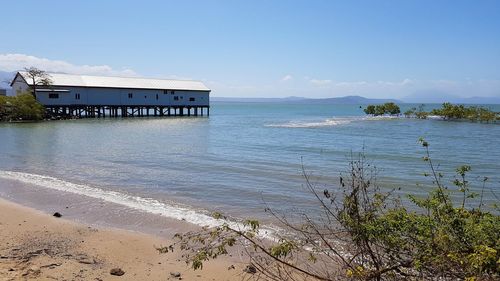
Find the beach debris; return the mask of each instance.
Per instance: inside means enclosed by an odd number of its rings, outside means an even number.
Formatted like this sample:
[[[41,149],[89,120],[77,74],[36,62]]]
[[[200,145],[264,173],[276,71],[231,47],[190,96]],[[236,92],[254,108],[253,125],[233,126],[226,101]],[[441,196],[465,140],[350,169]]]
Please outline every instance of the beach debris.
[[[27,271],[22,274],[22,276],[26,276],[30,275],[35,276],[39,275],[41,272],[40,268],[36,266],[31,266]]]
[[[61,263],[53,263],[49,264],[40,266],[40,268],[48,268],[52,269],[58,266],[60,266],[63,264]]]
[[[170,276],[174,277],[175,278],[180,278],[181,277],[181,273],[179,272],[170,272]]]
[[[110,274],[116,276],[121,276],[125,274],[125,272],[120,268],[114,268],[110,270]]]
[[[53,216],[58,218],[62,217],[62,214],[58,213],[60,212],[55,212],[53,215]]]
[[[236,266],[232,265],[228,267],[228,270],[233,270],[236,268],[234,267]]]
[[[257,270],[255,266],[251,265],[247,265],[243,270],[243,272],[251,274],[253,274],[257,273]]]
[[[170,246],[162,246],[158,247],[154,246],[157,251],[161,254],[167,253],[169,252],[173,252],[174,250],[174,249],[173,245],[168,245]]]
[[[86,264],[95,264],[96,262],[93,258],[85,256],[81,256],[77,258],[77,260],[79,263]]]

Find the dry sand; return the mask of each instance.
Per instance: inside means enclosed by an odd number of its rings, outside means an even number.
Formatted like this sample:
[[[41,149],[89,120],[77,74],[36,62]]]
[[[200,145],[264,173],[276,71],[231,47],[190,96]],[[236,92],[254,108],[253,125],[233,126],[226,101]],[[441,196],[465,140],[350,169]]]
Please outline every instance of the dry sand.
[[[174,272],[180,272],[182,280],[242,280],[246,275],[242,272],[243,264],[229,258],[213,261],[206,264],[203,270],[194,271],[185,264],[178,253],[159,254],[155,248],[157,246],[170,244],[168,240],[140,233],[116,229],[95,228],[60,218],[4,200],[0,198],[0,280],[179,280],[169,273]],[[112,276],[109,270],[119,267],[126,273],[121,276]],[[227,269],[234,265],[235,269]]]

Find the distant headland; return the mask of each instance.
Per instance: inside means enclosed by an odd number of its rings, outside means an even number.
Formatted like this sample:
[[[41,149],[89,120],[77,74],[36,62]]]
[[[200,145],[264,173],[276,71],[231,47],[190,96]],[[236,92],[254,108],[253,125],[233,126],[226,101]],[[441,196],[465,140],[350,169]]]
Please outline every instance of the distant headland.
[[[315,99],[302,97],[298,97],[292,96],[293,97],[277,98],[248,98],[226,97],[211,97],[211,100],[215,102],[240,102],[267,103],[271,102],[290,103],[299,104],[303,103],[308,104],[381,104],[389,102],[400,103],[404,102],[399,100],[393,99],[375,99],[367,98],[360,96],[349,96],[329,98],[319,98]]]
[[[413,96],[401,99],[367,98],[361,96],[354,95],[349,96],[326,98],[312,98],[298,97],[294,96],[281,98],[259,98],[237,97],[211,97],[211,101],[218,102],[237,102],[242,103],[246,102],[253,103],[282,103],[305,104],[383,104],[389,102],[401,104],[402,103],[411,103],[415,104],[424,103],[430,103],[441,104],[445,102],[450,102],[458,104],[500,104],[500,97],[475,97],[463,98],[449,95],[445,95],[440,99],[426,97],[419,99]]]

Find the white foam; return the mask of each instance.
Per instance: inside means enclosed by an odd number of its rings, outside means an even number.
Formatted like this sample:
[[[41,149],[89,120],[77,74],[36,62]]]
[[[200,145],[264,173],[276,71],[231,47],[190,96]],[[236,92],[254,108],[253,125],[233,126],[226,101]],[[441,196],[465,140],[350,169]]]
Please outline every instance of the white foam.
[[[146,198],[127,194],[120,192],[112,191],[86,185],[73,183],[52,177],[48,176],[20,172],[8,171],[0,171],[0,178],[17,181],[28,184],[50,189],[81,195],[106,201],[149,213],[184,221],[201,226],[215,227],[223,224],[223,220],[218,220],[207,214],[184,207],[165,203],[152,198]],[[275,230],[270,228],[261,228],[259,232],[259,236],[274,240],[274,236]],[[228,223],[230,227],[241,230],[245,229],[242,223],[231,221]]]
[[[291,121],[286,123],[280,124],[271,124],[265,126],[267,127],[290,128],[307,128],[324,127],[342,125],[350,123],[355,120],[345,119],[341,119],[331,118],[321,121],[312,122],[304,121]]]
[[[429,115],[428,114],[427,119],[436,120],[444,120],[444,117],[443,116],[435,115]]]
[[[381,120],[388,120],[401,119],[402,117],[398,115],[380,115],[378,116],[368,116],[361,119],[362,120],[374,120],[372,121]]]
[[[353,122],[362,121],[370,121],[385,120],[400,119],[400,116],[394,116],[385,115],[381,116],[359,116],[343,117],[339,118],[337,117],[333,118],[329,118],[321,121],[315,121],[313,122],[308,120],[306,121],[290,121],[286,123],[278,124],[273,124],[265,125],[266,127],[289,128],[309,128],[326,127],[330,127],[348,124]]]

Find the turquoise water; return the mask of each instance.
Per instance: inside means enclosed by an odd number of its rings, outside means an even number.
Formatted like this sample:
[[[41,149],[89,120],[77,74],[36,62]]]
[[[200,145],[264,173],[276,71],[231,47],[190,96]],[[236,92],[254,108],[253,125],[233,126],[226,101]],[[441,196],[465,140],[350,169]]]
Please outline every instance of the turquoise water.
[[[236,103],[214,103],[209,118],[171,118],[91,119],[19,124],[0,124],[0,178],[18,180],[51,188],[67,184],[66,191],[78,193],[82,185],[97,194],[113,191],[116,198],[139,198],[144,210],[149,210],[147,204],[181,205],[198,212],[218,210],[237,217],[262,216],[265,204],[308,210],[311,206],[311,196],[305,191],[301,168],[302,162],[319,187],[337,188],[338,174],[346,169],[351,154],[364,150],[369,161],[379,168],[378,181],[382,187],[401,187],[401,193],[424,193],[430,180],[421,175],[429,169],[421,159],[425,153],[416,141],[422,136],[430,142],[432,157],[448,180],[452,180],[456,166],[467,164],[472,165],[471,182],[479,182],[484,175],[489,178],[485,195],[488,202],[496,202],[489,188],[500,194],[500,125],[430,120],[371,118],[365,116],[358,105],[327,105]],[[490,106],[493,110],[500,111],[500,106]],[[478,190],[479,184],[471,187]]]

